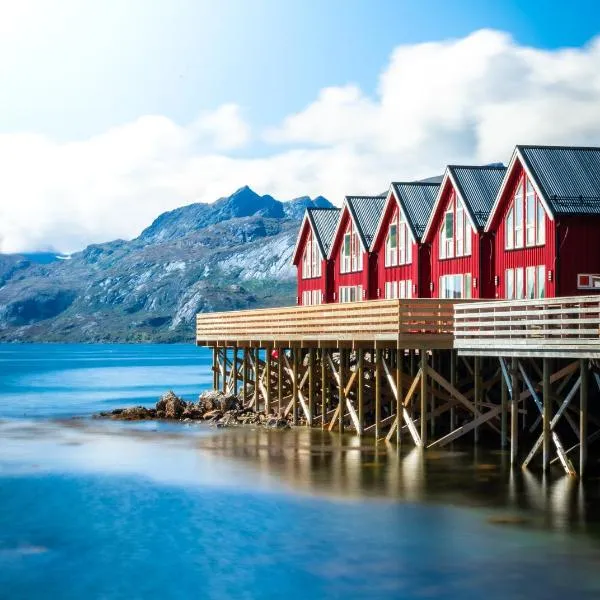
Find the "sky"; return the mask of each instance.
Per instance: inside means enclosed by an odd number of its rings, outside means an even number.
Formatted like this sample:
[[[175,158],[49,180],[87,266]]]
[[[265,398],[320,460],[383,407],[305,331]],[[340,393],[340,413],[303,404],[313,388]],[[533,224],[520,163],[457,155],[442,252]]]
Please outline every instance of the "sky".
[[[281,199],[322,194],[339,205],[346,194],[381,193],[393,181],[441,174],[448,163],[507,162],[516,143],[600,144],[600,12],[595,1],[543,1],[331,0],[153,0],[19,0],[0,0],[0,252],[50,250],[73,252],[91,243],[135,236],[161,212],[195,202],[211,202],[245,184]]]

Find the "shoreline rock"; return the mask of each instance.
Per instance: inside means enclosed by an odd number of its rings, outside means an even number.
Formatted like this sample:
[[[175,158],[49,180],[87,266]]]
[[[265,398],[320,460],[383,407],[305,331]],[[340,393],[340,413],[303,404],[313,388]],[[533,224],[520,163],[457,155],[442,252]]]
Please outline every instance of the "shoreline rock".
[[[249,426],[260,426],[270,429],[285,429],[291,427],[291,416],[286,417],[278,414],[267,414],[263,411],[256,412],[238,396],[217,391],[207,391],[200,394],[197,402],[187,402],[178,396],[171,390],[160,397],[154,408],[148,408],[141,406],[115,409],[94,415],[95,418],[105,418],[126,421],[161,420],[185,422],[206,422],[213,426],[220,427]]]

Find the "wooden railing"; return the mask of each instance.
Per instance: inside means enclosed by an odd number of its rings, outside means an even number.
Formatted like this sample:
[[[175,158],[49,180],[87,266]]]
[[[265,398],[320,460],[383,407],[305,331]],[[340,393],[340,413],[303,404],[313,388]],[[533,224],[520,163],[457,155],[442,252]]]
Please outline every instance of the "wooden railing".
[[[453,338],[453,300],[424,299],[382,300],[349,303],[336,303],[314,306],[292,307],[198,314],[196,336],[198,345],[249,345],[280,346],[299,344],[309,346],[315,345],[364,344],[380,342],[385,345],[401,344],[405,348],[431,347],[436,348],[451,347]]]
[[[492,301],[455,305],[455,347],[460,351],[474,351],[474,353],[499,353],[503,352],[507,355],[530,351],[534,353],[571,353],[600,351],[600,295],[530,300],[508,301]]]

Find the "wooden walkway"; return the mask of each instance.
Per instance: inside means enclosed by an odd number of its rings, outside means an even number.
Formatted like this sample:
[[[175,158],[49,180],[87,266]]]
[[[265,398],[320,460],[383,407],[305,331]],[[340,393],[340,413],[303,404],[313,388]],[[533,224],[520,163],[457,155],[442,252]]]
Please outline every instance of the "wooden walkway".
[[[539,461],[545,471],[556,461],[568,475],[585,474],[588,444],[600,438],[600,415],[588,414],[588,404],[600,398],[600,372],[594,360],[600,356],[600,296],[581,297],[515,301],[391,300],[199,314],[197,318],[197,345],[213,347],[213,388],[239,395],[249,409],[291,418],[294,425],[317,426],[327,430],[375,436],[378,441],[400,444],[403,439],[420,448],[442,448],[461,438],[471,438],[475,444],[495,436],[509,450],[511,463],[526,467]],[[538,430],[534,443],[523,450],[522,443]],[[589,422],[596,426],[593,434],[588,431]]]

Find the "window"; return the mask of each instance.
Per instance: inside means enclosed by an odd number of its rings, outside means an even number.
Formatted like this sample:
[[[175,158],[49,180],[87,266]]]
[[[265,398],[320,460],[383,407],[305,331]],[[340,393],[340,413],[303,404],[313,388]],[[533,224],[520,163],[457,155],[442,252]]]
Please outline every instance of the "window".
[[[526,267],[526,298],[531,299],[536,298],[536,267]]]
[[[306,242],[302,259],[302,277],[305,279],[317,277],[321,277],[321,259],[320,250],[317,241],[314,239],[312,231],[311,231]]]
[[[440,277],[440,297],[449,299],[470,298],[472,297],[472,278],[471,274],[456,274],[454,275],[447,275]]]
[[[339,291],[339,299],[340,303],[356,302],[362,300],[362,286],[340,286]]]
[[[440,232],[440,246],[439,253],[441,259],[465,256],[471,255],[472,241],[472,229],[462,202],[458,198],[454,198],[450,203],[445,213]]]
[[[545,272],[545,266],[541,265],[537,267],[537,298],[546,298],[545,287],[545,283],[546,279]]]
[[[394,215],[389,227],[386,239],[386,243],[385,266],[394,266],[412,263],[412,239],[408,224],[404,215],[401,211],[397,211]]]
[[[402,280],[400,281],[390,281],[386,282],[385,287],[385,299],[412,298],[412,280]]]
[[[516,299],[524,299],[524,275],[523,268],[516,268],[515,271],[515,295]]]
[[[545,212],[542,202],[537,196],[530,180],[524,175],[522,180],[519,184],[512,202],[507,212],[505,220],[505,249],[513,249],[545,244]]]
[[[506,299],[511,300],[515,298],[514,277],[514,269],[507,269],[505,272],[505,293]]]
[[[386,241],[385,266],[395,266],[397,263],[398,239],[397,232],[397,225],[398,224],[394,223],[389,226],[388,235]]]
[[[345,273],[363,270],[362,269],[362,249],[358,234],[355,229],[353,222],[351,220],[348,231],[344,235],[342,246],[341,273]]]
[[[302,305],[308,306],[311,305],[318,305],[322,304],[322,294],[321,290],[307,290],[302,293]]]

